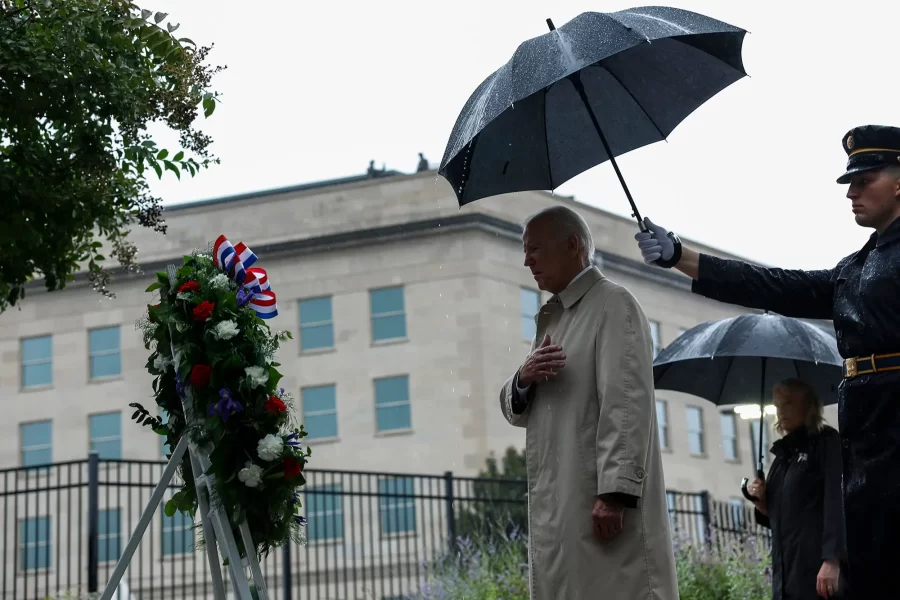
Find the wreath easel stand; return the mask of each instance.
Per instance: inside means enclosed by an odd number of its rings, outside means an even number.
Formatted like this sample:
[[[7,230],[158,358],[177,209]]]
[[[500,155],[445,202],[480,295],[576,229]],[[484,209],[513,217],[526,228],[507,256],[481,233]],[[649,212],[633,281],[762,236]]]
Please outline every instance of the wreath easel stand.
[[[241,558],[227,514],[220,502],[214,484],[214,476],[205,474],[210,468],[209,454],[189,440],[186,434],[181,436],[163,472],[161,479],[157,485],[99,600],[111,600],[136,550],[159,507],[178,466],[187,452],[190,458],[192,471],[195,479],[200,514],[215,600],[226,600],[225,586],[220,565],[219,550],[227,557],[233,591],[237,600],[253,600],[245,568],[249,566],[259,600],[268,600],[267,587],[246,520],[238,525],[247,558]],[[182,404],[187,425],[194,423],[190,388],[186,386]],[[170,264],[166,269],[170,284],[174,285],[176,280],[176,267]],[[172,357],[179,356],[173,342]]]

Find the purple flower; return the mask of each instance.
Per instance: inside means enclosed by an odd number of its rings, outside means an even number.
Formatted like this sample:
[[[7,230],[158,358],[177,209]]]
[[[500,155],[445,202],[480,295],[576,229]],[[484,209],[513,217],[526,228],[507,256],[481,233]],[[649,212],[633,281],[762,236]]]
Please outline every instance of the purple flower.
[[[241,288],[237,294],[237,306],[242,307],[249,302],[252,296],[251,292]]]
[[[219,390],[219,401],[209,406],[208,415],[219,415],[225,423],[228,418],[234,414],[243,410],[242,405],[231,397],[230,393],[225,387]]]
[[[299,433],[293,432],[285,438],[285,444],[291,447],[296,448],[300,448]]]
[[[294,515],[294,520],[300,525],[304,525],[307,523],[307,519],[305,517],[298,515]]]

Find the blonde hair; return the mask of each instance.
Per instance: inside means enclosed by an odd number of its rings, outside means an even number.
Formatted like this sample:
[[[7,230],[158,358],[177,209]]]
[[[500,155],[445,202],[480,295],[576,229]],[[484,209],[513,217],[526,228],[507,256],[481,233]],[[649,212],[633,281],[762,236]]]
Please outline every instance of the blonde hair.
[[[826,424],[823,413],[823,403],[812,386],[802,380],[794,378],[790,378],[781,381],[776,384],[773,389],[773,399],[775,394],[789,395],[796,394],[804,399],[806,403],[806,413],[805,424],[808,430],[812,433],[818,433],[822,431]],[[776,421],[775,426],[775,431],[784,436],[784,431],[780,423]]]

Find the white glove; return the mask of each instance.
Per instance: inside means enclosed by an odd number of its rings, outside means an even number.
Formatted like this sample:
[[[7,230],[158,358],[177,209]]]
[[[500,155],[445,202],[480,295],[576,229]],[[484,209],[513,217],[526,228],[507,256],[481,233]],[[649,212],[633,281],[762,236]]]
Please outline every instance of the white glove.
[[[673,258],[675,251],[675,244],[668,231],[662,227],[654,224],[649,218],[645,218],[644,223],[649,230],[636,233],[635,238],[641,251],[643,259],[646,264],[654,264],[658,260],[667,261]]]

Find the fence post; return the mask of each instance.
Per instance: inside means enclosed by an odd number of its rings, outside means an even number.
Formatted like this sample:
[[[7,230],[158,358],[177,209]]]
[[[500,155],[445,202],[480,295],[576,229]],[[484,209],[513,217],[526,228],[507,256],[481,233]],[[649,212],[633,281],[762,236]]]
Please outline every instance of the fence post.
[[[96,593],[98,589],[98,554],[99,532],[99,454],[95,451],[91,451],[88,456],[88,545],[87,568],[88,593]]]
[[[283,544],[283,576],[284,600],[292,600],[292,581],[291,564],[290,541],[288,541]]]
[[[445,483],[445,502],[449,541],[449,548],[451,552],[454,550],[456,542],[456,527],[454,505],[453,475],[452,471],[446,471],[444,475]]]
[[[712,548],[712,523],[710,505],[710,499],[709,492],[705,490],[700,492],[702,518],[705,525],[705,532],[704,536],[707,547]]]

